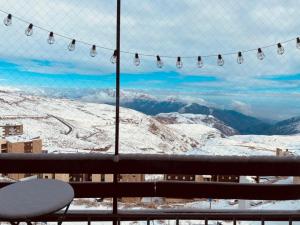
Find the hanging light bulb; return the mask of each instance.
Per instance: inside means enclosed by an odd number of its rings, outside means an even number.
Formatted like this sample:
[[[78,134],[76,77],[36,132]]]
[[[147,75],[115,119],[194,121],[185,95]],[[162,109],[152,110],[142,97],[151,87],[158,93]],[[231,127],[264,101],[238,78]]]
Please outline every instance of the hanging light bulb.
[[[221,55],[220,53],[218,56],[217,63],[219,66],[223,66],[224,64],[224,60]]]
[[[244,61],[244,59],[241,52],[238,52],[237,62],[238,64],[242,64]]]
[[[69,43],[68,48],[69,51],[74,51],[75,50],[76,40],[74,39]]]
[[[97,54],[96,45],[92,45],[91,49],[90,50],[90,55],[91,57],[95,57]]]
[[[113,55],[112,55],[110,60],[112,64],[115,64],[117,61],[117,50],[114,50],[114,51]]]
[[[300,38],[298,36],[296,39],[296,46],[299,50],[300,48]]]
[[[203,66],[203,61],[201,56],[198,56],[197,60],[197,64],[198,68],[202,68]]]
[[[135,65],[138,66],[140,65],[140,61],[138,53],[135,53],[134,62]]]
[[[263,60],[265,57],[265,55],[261,49],[262,48],[258,48],[257,53],[257,57],[259,60]]]
[[[25,33],[27,36],[31,36],[33,33],[33,24],[32,23],[30,24],[29,25],[25,31]]]
[[[163,63],[163,62],[160,57],[159,55],[156,56],[157,60],[157,64],[156,62],[158,68],[162,68],[164,64]]]
[[[284,48],[281,43],[278,43],[277,46],[277,53],[280,55],[284,54],[284,50],[285,52]]]
[[[7,14],[9,15],[3,19],[5,20],[3,21],[6,26],[10,26],[12,23],[12,15],[11,14]]]
[[[177,57],[176,66],[179,70],[180,69],[183,67],[183,63],[182,62],[181,57]]]
[[[50,45],[55,43],[54,33],[52,32],[50,32],[47,40],[48,44],[50,44]]]

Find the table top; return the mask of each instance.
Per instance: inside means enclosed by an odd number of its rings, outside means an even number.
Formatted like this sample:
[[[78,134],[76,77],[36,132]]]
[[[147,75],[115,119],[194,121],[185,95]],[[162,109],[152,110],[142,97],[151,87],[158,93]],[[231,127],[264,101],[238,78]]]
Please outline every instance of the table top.
[[[72,187],[67,183],[58,180],[38,179],[34,179],[36,180],[31,180],[19,182],[12,184],[0,189],[0,218],[5,219],[11,220],[18,219],[27,219],[49,214],[53,213],[61,209],[70,204],[74,197],[74,191]]]

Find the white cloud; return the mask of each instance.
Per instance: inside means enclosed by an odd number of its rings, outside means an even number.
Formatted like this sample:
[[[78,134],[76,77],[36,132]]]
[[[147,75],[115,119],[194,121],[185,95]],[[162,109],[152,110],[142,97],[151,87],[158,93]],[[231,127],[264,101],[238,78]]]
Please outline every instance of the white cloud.
[[[235,100],[233,101],[232,101],[231,105],[232,109],[233,109],[242,113],[247,114],[245,115],[249,115],[253,114],[253,112],[250,105],[249,105],[245,103],[240,101]]]

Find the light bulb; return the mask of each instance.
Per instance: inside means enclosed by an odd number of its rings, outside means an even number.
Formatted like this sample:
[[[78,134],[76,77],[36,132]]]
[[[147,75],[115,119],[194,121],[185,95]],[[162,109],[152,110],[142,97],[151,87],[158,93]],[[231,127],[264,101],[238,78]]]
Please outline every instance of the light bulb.
[[[113,55],[112,55],[110,60],[112,64],[115,64],[117,61],[117,50],[114,50],[114,51]]]
[[[258,48],[257,53],[257,57],[259,60],[263,60],[265,57],[265,55],[261,49],[262,48]]]
[[[224,60],[220,54],[219,53],[217,61],[217,65],[222,66],[224,65]]]
[[[54,33],[52,32],[50,32],[47,40],[48,44],[50,44],[50,45],[55,43]]]
[[[92,45],[91,49],[90,50],[90,55],[91,57],[95,57],[97,54],[96,45]]]
[[[238,64],[242,64],[244,61],[244,59],[241,52],[238,52],[237,62]]]
[[[134,62],[135,65],[138,66],[140,65],[140,61],[138,53],[135,53]]]
[[[284,54],[284,50],[285,52],[284,48],[281,43],[278,43],[277,46],[277,53],[280,55]]]
[[[33,24],[29,24],[29,25],[25,31],[25,33],[27,36],[31,36],[33,33]]]
[[[9,15],[3,19],[5,20],[3,21],[6,26],[10,26],[12,23],[12,15],[11,14],[7,14]]]
[[[197,63],[198,68],[202,68],[203,66],[203,61],[201,56],[198,56]]]
[[[179,70],[180,69],[183,67],[183,63],[182,62],[181,57],[177,57],[176,66]]]
[[[69,51],[74,51],[75,50],[76,40],[74,39],[69,43],[68,48]]]
[[[296,39],[296,46],[299,50],[300,48],[300,38],[298,36]]]
[[[157,58],[157,62],[156,63],[158,68],[162,68],[163,66],[164,65],[162,60],[161,59],[159,55],[157,55],[156,58]]]

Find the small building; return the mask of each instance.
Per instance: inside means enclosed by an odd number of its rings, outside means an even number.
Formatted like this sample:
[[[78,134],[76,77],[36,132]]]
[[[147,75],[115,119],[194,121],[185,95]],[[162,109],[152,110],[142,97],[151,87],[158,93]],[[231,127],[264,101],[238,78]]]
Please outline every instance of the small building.
[[[0,153],[7,153],[7,141],[4,139],[0,139]]]
[[[185,181],[204,182],[229,182],[238,183],[239,181],[239,176],[233,175],[191,175],[173,174],[167,174],[165,175],[164,176],[164,180],[169,181]]]
[[[212,175],[211,181],[214,182],[224,182],[235,183],[239,183],[240,179],[240,177],[235,175]]]
[[[42,178],[45,179],[54,179],[61,180],[65,182],[113,182],[113,175],[111,174],[60,174],[48,173],[44,173],[46,174],[42,174]]]
[[[121,182],[140,182],[145,181],[145,175],[143,174],[120,174],[118,180]],[[137,203],[141,202],[142,198],[140,197],[123,197],[119,200],[124,203]]]
[[[287,149],[284,150],[280,148],[276,148],[276,156],[278,157],[291,156],[294,154],[291,152]]]
[[[16,135],[22,135],[23,133],[23,124],[13,123],[15,124],[6,123],[8,124],[0,124],[0,137],[4,138],[5,137]]]
[[[40,137],[33,137],[25,135],[19,135],[15,136],[10,136],[5,138],[5,139],[7,143],[7,153],[42,153],[42,139],[41,141]]]
[[[42,140],[38,137],[32,137],[25,135],[19,135],[15,136],[8,136],[0,141],[1,147],[1,153],[42,153]],[[5,175],[10,179],[19,180],[30,176],[37,175],[35,174],[29,174],[23,173],[21,174],[2,174]]]
[[[168,181],[195,181],[196,177],[195,175],[191,175],[175,174],[166,174],[164,177],[165,180]]]

